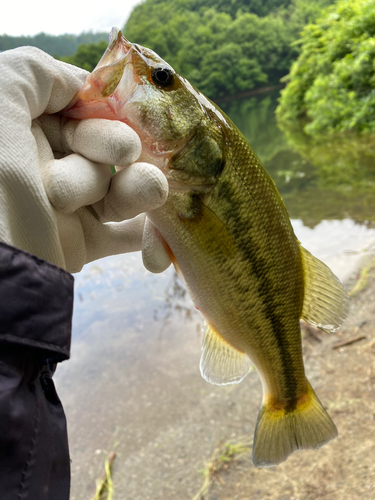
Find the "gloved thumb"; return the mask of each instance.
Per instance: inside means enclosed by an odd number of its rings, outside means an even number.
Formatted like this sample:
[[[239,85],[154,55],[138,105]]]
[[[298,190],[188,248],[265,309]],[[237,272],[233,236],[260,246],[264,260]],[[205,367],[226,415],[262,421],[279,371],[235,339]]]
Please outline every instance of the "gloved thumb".
[[[98,217],[101,222],[116,221],[120,221],[131,218],[141,213],[158,208],[164,204],[168,195],[168,183],[166,178],[162,172],[156,166],[146,163],[134,163],[129,167],[117,172],[116,174],[112,176],[109,190],[106,196],[92,206]]]

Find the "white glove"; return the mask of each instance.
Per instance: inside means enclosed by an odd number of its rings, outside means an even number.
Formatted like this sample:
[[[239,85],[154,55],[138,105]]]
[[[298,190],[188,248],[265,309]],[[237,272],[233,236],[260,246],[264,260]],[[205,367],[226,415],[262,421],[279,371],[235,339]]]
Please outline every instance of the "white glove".
[[[56,60],[38,49],[29,46],[0,53],[0,240],[25,250],[71,272],[77,272],[88,262],[108,255],[141,250],[145,219],[144,212],[159,207],[165,202],[168,192],[168,185],[165,177],[157,167],[144,163],[135,163],[141,152],[141,143],[135,132],[122,122],[97,119],[77,121],[51,115],[65,108],[83,84],[88,72]],[[146,265],[151,270],[159,272],[165,269],[170,263],[160,239],[151,225],[147,224],[144,239]],[[111,177],[110,163],[123,168]]]

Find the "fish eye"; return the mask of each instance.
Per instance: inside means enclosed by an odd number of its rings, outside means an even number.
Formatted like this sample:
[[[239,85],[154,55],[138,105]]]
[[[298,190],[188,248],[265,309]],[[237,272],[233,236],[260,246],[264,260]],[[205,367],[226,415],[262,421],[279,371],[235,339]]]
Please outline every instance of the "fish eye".
[[[165,87],[169,86],[173,83],[174,79],[174,76],[172,72],[169,68],[164,68],[158,67],[160,68],[155,68],[152,72],[151,76],[154,83],[160,86]]]

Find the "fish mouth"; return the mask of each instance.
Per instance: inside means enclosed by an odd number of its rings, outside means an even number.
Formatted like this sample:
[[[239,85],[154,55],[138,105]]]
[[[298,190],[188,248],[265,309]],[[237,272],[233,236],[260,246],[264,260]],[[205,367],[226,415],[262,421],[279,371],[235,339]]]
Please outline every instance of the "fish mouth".
[[[150,131],[139,121],[139,105],[150,97],[154,92],[147,79],[147,68],[165,62],[151,50],[128,41],[117,28],[113,28],[111,32],[108,47],[94,70],[88,76],[83,86],[66,108],[59,113],[67,118],[79,119],[98,118],[122,121],[131,127],[140,137],[142,144],[142,152],[144,160],[149,162],[164,170],[170,158],[180,144],[166,144],[162,139],[156,140]]]
[[[141,81],[134,68],[133,61],[133,53],[137,49],[134,44],[130,43],[117,28],[112,28],[110,35],[108,47],[97,65],[92,72],[87,78],[83,86],[73,99],[60,113],[64,116],[77,119],[90,118],[101,118],[121,120],[127,122],[125,114],[121,112],[137,86]]]
[[[114,52],[115,59],[119,59],[118,54],[118,50],[125,50],[125,55],[130,49],[132,45],[122,34],[122,32],[116,27],[112,27],[109,37],[109,42],[107,50]],[[104,57],[106,55],[104,54],[98,64],[98,66]],[[117,46],[117,51],[116,49]]]

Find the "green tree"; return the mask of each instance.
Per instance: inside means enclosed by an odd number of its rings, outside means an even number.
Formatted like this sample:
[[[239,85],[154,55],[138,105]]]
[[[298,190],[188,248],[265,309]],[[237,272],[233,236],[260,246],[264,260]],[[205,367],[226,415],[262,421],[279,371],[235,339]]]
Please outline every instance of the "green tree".
[[[278,85],[281,77],[286,75],[292,63],[298,56],[300,49],[298,45],[292,46],[292,42],[297,39],[301,30],[306,23],[315,19],[321,8],[334,0],[208,0],[204,2],[197,0],[147,0],[135,7],[125,27],[125,36],[131,41],[151,48],[204,93],[213,99],[266,85]],[[91,71],[95,66],[104,50],[104,43],[98,44],[81,45],[73,56],[62,59]]]
[[[277,85],[281,77],[288,73],[291,63],[298,57],[299,47],[291,45],[307,21],[314,20],[322,5],[326,5],[333,0],[270,0],[266,2],[256,0],[248,1],[234,0],[230,2],[222,0],[209,0],[203,3],[197,0],[177,0],[172,3],[166,0],[147,0],[134,8],[125,28],[125,36],[130,40],[152,49],[171,64],[180,73],[211,98],[233,94],[268,84]]]
[[[86,32],[78,35],[67,34],[58,36],[50,35],[44,33],[40,33],[34,36],[28,36],[14,37],[7,35],[0,35],[0,51],[2,51],[29,45],[37,47],[51,55],[58,57],[72,55],[76,52],[79,45],[83,43],[97,43],[102,40],[108,40],[108,33],[103,32],[99,33]]]
[[[288,84],[282,93],[277,113],[278,119],[282,121],[305,120],[304,130],[307,134],[315,135],[348,131],[365,132],[375,132],[375,0],[341,0],[334,6],[328,9],[316,23],[306,26],[302,33],[301,43],[302,49],[299,58],[293,65],[287,78]]]
[[[78,48],[77,52],[71,56],[62,57],[61,60],[65,62],[69,63],[87,70],[91,72],[95,67],[99,61],[107,47],[107,41],[100,41],[99,43],[81,44]]]

